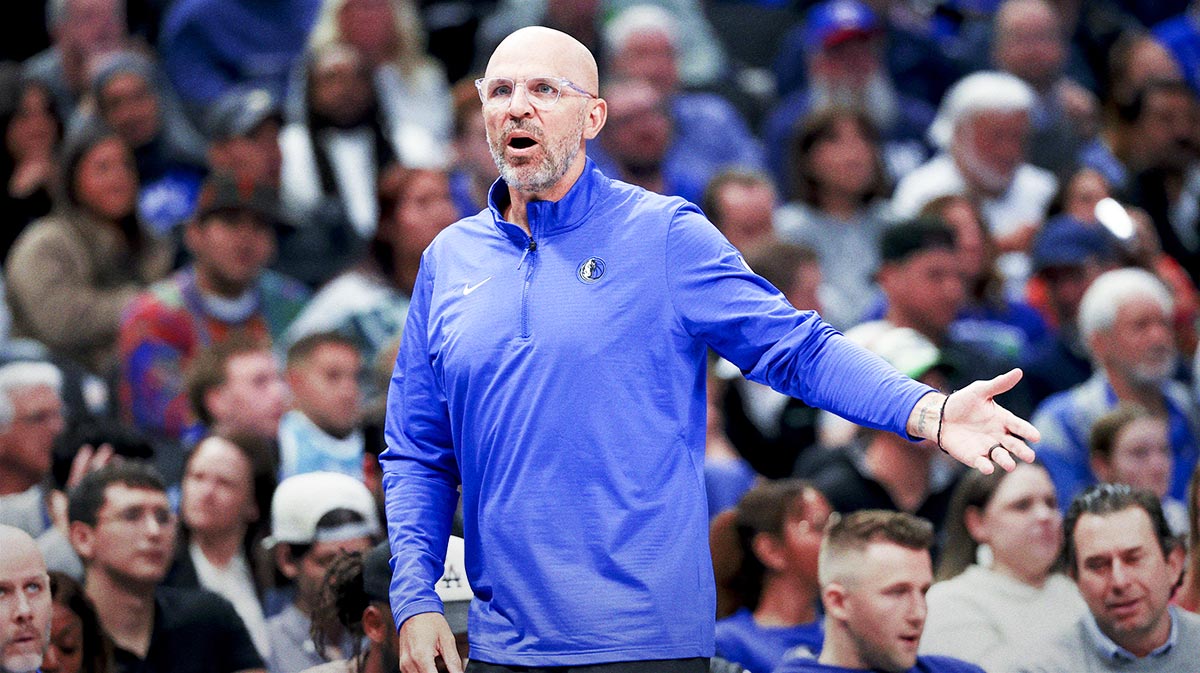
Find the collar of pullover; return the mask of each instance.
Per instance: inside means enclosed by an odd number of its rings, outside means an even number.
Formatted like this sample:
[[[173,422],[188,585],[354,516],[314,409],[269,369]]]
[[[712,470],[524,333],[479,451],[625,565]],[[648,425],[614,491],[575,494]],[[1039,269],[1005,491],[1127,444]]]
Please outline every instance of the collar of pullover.
[[[557,201],[532,201],[527,206],[527,215],[532,238],[537,239],[574,229],[584,223],[599,198],[600,188],[607,179],[595,165],[591,158],[586,157],[583,172],[565,196]],[[502,178],[498,178],[489,190],[488,207],[498,228],[508,236],[523,245],[531,238],[518,226],[504,219],[503,213],[509,202],[508,186]]]

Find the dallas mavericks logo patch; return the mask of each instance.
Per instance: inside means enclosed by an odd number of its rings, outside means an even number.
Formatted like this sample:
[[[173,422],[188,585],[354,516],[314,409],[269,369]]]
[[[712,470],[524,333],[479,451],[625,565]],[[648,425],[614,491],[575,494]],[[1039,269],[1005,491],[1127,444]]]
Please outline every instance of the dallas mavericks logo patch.
[[[597,282],[604,275],[606,267],[604,260],[597,257],[590,257],[581,263],[577,270],[577,277],[583,282],[589,284]]]

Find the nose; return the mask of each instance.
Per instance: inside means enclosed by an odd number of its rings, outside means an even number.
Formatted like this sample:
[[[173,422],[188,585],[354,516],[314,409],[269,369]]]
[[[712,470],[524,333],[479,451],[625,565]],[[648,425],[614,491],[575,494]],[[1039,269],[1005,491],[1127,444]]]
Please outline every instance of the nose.
[[[1118,591],[1128,587],[1132,579],[1130,571],[1122,561],[1118,559],[1113,562],[1111,578],[1113,588]]]
[[[27,621],[32,619],[33,615],[33,610],[32,603],[24,588],[16,590],[17,601],[15,615],[16,620],[21,621]]]
[[[509,101],[508,112],[509,116],[516,117],[528,117],[532,115],[534,109],[528,95],[527,88],[524,83],[518,84],[514,84],[513,91]]]

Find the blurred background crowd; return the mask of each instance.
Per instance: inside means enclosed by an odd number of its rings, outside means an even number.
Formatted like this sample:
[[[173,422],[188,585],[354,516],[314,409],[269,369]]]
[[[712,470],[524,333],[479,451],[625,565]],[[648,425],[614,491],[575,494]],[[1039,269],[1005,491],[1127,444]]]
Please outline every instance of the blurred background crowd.
[[[383,536],[380,473],[384,398],[421,252],[442,228],[483,208],[494,177],[475,84],[494,45],[515,28],[538,24],[562,29],[596,54],[610,118],[587,155],[610,176],[697,203],[753,267],[801,309],[813,310],[905,373],[947,391],[1020,365],[1027,376],[1002,402],[1040,427],[1039,463],[1002,476],[967,475],[931,447],[853,425],[752,383],[727,362],[712,361],[706,476],[713,527],[714,566],[722,589],[719,654],[752,670],[768,670],[794,647],[820,648],[815,547],[828,514],[880,507],[917,514],[935,524],[940,579],[1013,580],[1013,602],[1054,606],[1041,616],[1070,622],[1085,608],[1071,584],[1056,574],[1063,510],[1080,491],[1097,482],[1126,483],[1155,493],[1175,534],[1196,544],[1198,529],[1200,246],[1200,3],[1177,0],[446,0],[20,0],[0,9],[0,521],[29,531],[67,588],[88,569],[91,623],[122,646],[92,572],[103,567],[114,587],[138,564],[160,609],[207,615],[224,607],[163,600],[159,584],[213,589],[231,603],[251,640],[235,671],[262,659],[273,673],[291,673],[361,649],[365,621],[340,626],[322,588],[330,581],[362,582],[362,553]],[[133,544],[97,544],[108,482],[162,493],[165,508],[138,517],[170,554],[130,560]],[[932,617],[922,646],[1004,668],[1007,646],[955,653],[963,622],[950,609]],[[1000,639],[1019,640],[1047,624],[1011,615],[1005,606]],[[1193,554],[1179,603],[1200,609],[1200,555]],[[115,469],[97,499],[76,503],[78,485]],[[747,631],[770,652],[751,652],[728,634]],[[329,638],[317,648],[308,627],[323,621]],[[81,670],[105,670],[101,655]]]

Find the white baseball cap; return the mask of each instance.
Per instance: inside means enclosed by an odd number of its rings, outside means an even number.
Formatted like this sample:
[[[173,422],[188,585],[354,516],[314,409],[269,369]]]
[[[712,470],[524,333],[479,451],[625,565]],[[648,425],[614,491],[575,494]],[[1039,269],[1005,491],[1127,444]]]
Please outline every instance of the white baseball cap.
[[[271,535],[262,543],[269,548],[281,543],[308,544],[325,541],[337,541],[366,536],[378,536],[381,531],[374,498],[362,482],[347,475],[331,472],[310,472],[289,477],[279,484],[272,498],[271,513]],[[362,516],[362,522],[346,524],[327,529],[318,530],[318,523],[328,512],[344,508]]]

